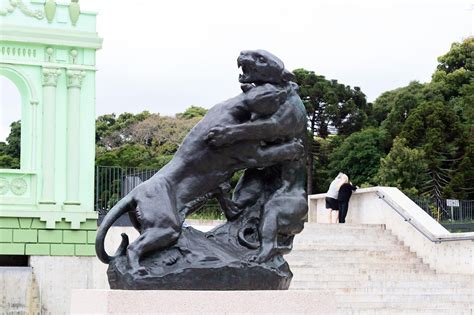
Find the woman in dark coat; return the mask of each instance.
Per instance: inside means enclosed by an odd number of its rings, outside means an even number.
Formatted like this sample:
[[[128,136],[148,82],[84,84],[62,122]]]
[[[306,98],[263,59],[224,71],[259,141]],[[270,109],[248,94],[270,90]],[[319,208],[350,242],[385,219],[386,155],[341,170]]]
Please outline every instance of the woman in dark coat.
[[[353,184],[349,182],[348,176],[344,174],[345,178],[345,183],[343,183],[340,187],[338,192],[339,212],[339,223],[345,223],[345,219],[348,211],[348,208],[349,200],[351,196],[353,191],[357,190],[357,186],[351,185]]]

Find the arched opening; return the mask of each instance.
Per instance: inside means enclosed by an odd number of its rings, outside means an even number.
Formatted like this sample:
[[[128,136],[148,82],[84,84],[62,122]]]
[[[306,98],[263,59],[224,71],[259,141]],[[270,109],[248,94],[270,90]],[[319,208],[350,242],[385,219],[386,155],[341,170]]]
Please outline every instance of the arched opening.
[[[22,98],[19,90],[15,84],[11,80],[4,76],[0,76],[0,169],[20,169],[21,137],[21,118]]]

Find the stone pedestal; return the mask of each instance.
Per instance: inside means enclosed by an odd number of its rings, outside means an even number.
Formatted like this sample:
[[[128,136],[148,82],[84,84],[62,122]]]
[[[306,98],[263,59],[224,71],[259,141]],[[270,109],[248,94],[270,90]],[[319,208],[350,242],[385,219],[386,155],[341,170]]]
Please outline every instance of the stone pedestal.
[[[336,313],[334,297],[330,294],[319,291],[185,291],[157,291],[153,290],[143,291],[117,290],[73,290],[70,314],[125,314],[129,313],[138,314],[152,313],[157,314],[279,314],[332,314]]]

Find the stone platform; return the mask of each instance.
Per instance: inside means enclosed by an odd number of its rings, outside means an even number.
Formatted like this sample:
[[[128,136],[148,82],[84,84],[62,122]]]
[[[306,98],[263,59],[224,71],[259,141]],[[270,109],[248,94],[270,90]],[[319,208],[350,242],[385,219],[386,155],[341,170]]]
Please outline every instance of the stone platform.
[[[143,314],[147,313],[160,314],[282,314],[334,314],[336,310],[333,296],[320,291],[181,291],[156,291],[152,290],[142,291],[120,290],[73,290],[72,295],[70,314]]]

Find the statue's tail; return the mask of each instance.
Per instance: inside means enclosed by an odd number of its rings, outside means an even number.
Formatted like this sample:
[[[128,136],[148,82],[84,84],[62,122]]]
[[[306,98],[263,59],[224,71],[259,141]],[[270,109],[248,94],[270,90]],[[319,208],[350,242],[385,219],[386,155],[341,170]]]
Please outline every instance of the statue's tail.
[[[107,214],[98,229],[97,233],[95,246],[96,248],[96,253],[98,257],[103,263],[108,264],[112,257],[107,254],[105,250],[105,245],[104,243],[106,235],[109,229],[118,218],[132,209],[133,202],[133,198],[129,195],[124,198],[117,203]],[[126,249],[129,243],[128,237],[125,233],[121,233],[122,240],[120,245],[117,251],[117,255],[122,254]]]

